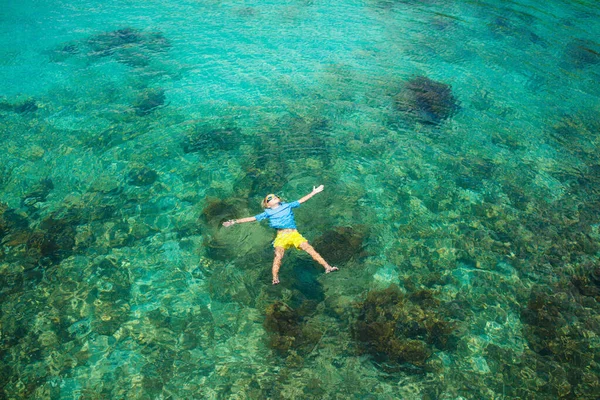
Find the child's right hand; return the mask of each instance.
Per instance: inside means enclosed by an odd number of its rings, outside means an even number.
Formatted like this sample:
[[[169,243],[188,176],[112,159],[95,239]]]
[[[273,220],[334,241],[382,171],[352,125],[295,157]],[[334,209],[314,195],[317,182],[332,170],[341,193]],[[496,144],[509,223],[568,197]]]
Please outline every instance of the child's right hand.
[[[235,221],[234,220],[231,220],[223,222],[223,226],[225,227],[229,227],[235,224]]]
[[[313,191],[312,191],[314,194],[322,192],[324,188],[324,185],[319,185],[321,186],[315,187],[313,185]]]

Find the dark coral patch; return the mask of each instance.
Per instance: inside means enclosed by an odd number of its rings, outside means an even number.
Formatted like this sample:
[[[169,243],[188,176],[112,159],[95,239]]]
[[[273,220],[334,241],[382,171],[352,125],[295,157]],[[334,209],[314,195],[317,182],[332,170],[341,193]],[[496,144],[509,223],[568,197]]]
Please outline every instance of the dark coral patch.
[[[152,58],[158,53],[166,51],[170,46],[169,41],[159,32],[146,32],[129,27],[121,29],[98,34],[91,37],[87,40],[87,45],[90,49],[89,56],[104,57],[112,56],[119,62],[134,67],[144,67],[150,64]],[[58,56],[58,61],[62,58]]]
[[[80,222],[78,216],[59,217],[55,214],[48,216],[35,228],[30,228],[30,220],[24,215],[12,209],[4,209],[0,217],[0,233],[2,237],[2,244],[6,246],[15,257],[21,257],[21,262],[27,260],[26,264],[34,265],[38,263],[47,264],[57,263],[74,253],[76,229]]]
[[[228,151],[237,148],[241,142],[241,130],[235,126],[216,127],[205,125],[198,125],[186,133],[182,142],[182,146],[185,153],[207,152],[216,151]]]
[[[384,290],[374,290],[368,293],[366,300],[359,307],[359,315],[353,327],[354,336],[360,346],[361,350],[373,356],[375,360],[392,365],[398,365],[408,363],[418,367],[424,367],[435,348],[440,349],[448,349],[453,342],[452,333],[455,329],[454,325],[442,317],[439,301],[433,297],[433,293],[426,291],[417,292],[407,298],[396,285],[392,285]]]
[[[3,203],[0,203],[0,238],[10,233],[16,233],[16,231],[20,231],[28,229],[29,224],[28,220],[25,216],[13,209],[9,209],[7,205]]]
[[[232,198],[227,200],[215,199],[208,199],[202,211],[200,220],[212,228],[219,228],[223,222],[235,218],[239,218],[243,213],[245,209],[245,202],[239,199]],[[208,256],[213,259],[223,261],[230,258],[233,250],[231,244],[222,236],[217,234],[215,235],[207,235],[204,240],[204,244]]]
[[[322,333],[317,330],[313,329],[304,321],[304,314],[298,310],[293,309],[282,301],[278,301],[267,307],[264,326],[269,335],[269,346],[282,355],[285,355],[288,351],[293,350],[301,354],[305,353],[313,348],[320,338]]]
[[[143,36],[141,31],[130,28],[124,28],[117,30],[103,33],[93,36],[88,40],[88,44],[93,51],[93,55],[104,56],[112,55],[116,51],[124,47],[133,45],[143,42]]]
[[[286,116],[279,119],[276,126],[270,128],[268,134],[259,136],[255,142],[255,150],[258,156],[257,164],[261,166],[269,164],[284,164],[285,168],[290,168],[289,162],[304,160],[308,158],[318,159],[326,166],[331,162],[331,143],[329,143],[329,133],[333,124],[326,118],[318,115],[310,117]]]
[[[569,43],[565,51],[565,55],[568,61],[577,68],[582,68],[600,63],[600,46],[596,43],[589,40],[584,40],[578,39]]]
[[[136,186],[148,186],[152,184],[157,180],[158,176],[157,172],[153,170],[146,167],[139,168],[135,168],[130,171],[128,175],[129,179],[128,184]]]
[[[0,111],[7,111],[16,113],[20,114],[31,113],[37,111],[39,107],[34,99],[29,99],[22,101],[13,103],[5,101],[0,101]]]
[[[553,392],[555,398],[579,398],[581,393],[595,393],[581,398],[597,398],[599,391],[596,384],[589,385],[598,379],[590,380],[591,375],[598,375],[597,366],[598,352],[590,343],[600,330],[594,316],[597,315],[597,303],[593,298],[597,294],[596,275],[599,271],[593,270],[590,276],[573,278],[574,290],[569,293],[563,292],[560,287],[548,288],[537,286],[533,288],[528,302],[521,312],[521,318],[524,323],[524,334],[536,359],[536,370],[539,371],[539,366],[548,365],[553,374],[557,371],[563,371],[564,376],[563,381],[568,381],[567,386],[560,382],[551,382],[544,390]],[[544,373],[538,372],[538,377],[545,377]]]
[[[209,198],[206,203],[202,211],[202,219],[207,224],[215,227],[221,225],[221,222],[241,216],[245,204],[242,200],[233,198],[223,200],[219,199]]]
[[[21,206],[30,207],[34,207],[37,203],[41,203],[45,202],[48,195],[54,188],[53,181],[49,178],[41,180],[38,184],[33,187],[31,191],[26,194],[22,199]]]
[[[165,104],[166,98],[164,90],[159,88],[149,88],[139,93],[136,99],[133,104],[133,108],[138,116],[144,116],[149,114]]]
[[[457,100],[453,94],[451,86],[442,82],[438,82],[424,76],[419,76],[408,81],[401,90],[394,98],[395,108],[410,118],[422,123],[429,124],[438,124],[449,118],[455,113],[458,108],[458,104]]]
[[[582,275],[575,276],[571,278],[571,281],[581,295],[594,298],[598,302],[600,303],[600,267],[594,267],[590,273]]]
[[[364,253],[363,250],[367,236],[367,231],[365,227],[338,227],[327,231],[313,242],[316,248],[331,264],[342,264],[347,262],[354,258],[359,257]]]
[[[527,324],[525,335],[529,342],[530,347],[539,354],[543,356],[560,356],[557,351],[566,333],[562,328],[568,326],[568,320],[570,313],[568,302],[563,302],[559,296],[556,296],[540,287],[536,287],[532,290],[527,307],[523,309],[521,315],[523,322]]]
[[[280,159],[267,161],[263,163],[263,160],[255,159],[244,164],[245,172],[245,178],[238,184],[243,187],[250,187],[250,196],[264,196],[275,188],[283,187],[287,183],[289,171],[289,167],[287,161]]]
[[[57,218],[51,215],[42,221],[40,225],[40,230],[36,231],[30,238],[28,242],[28,246],[33,249],[37,249],[42,258],[49,258],[52,262],[57,262],[73,254],[73,250],[75,243],[76,227],[80,222],[77,218],[73,219],[69,218]]]

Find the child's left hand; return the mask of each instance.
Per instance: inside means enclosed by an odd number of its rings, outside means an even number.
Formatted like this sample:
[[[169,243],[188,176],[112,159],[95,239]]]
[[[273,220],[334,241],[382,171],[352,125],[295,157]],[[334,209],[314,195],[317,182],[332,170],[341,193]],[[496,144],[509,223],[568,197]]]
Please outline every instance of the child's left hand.
[[[324,188],[324,185],[321,185],[317,187],[313,187],[313,189],[312,193],[314,193],[314,194],[322,192]]]

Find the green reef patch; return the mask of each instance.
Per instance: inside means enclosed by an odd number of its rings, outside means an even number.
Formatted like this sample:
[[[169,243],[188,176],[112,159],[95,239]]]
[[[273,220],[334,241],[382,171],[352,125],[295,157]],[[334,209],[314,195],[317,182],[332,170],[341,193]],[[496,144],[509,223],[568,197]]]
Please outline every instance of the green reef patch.
[[[398,367],[405,363],[418,367],[425,368],[430,357],[434,350],[451,350],[455,347],[458,338],[452,334],[457,330],[454,323],[444,318],[443,309],[430,291],[420,291],[408,296],[404,295],[397,286],[393,285],[386,289],[370,291],[363,303],[359,305],[359,313],[353,328],[353,334],[360,346],[361,350],[370,355],[377,361],[390,368]]]

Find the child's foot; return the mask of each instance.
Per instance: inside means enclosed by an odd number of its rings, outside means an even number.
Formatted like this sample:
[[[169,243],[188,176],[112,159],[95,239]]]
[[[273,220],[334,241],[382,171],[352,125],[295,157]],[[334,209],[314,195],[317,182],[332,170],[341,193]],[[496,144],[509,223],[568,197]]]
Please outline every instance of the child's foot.
[[[273,278],[272,284],[275,285],[276,285],[280,283],[279,278]]]
[[[337,271],[340,269],[336,267],[329,267],[328,269],[327,267],[325,272],[328,273],[332,272]]]

